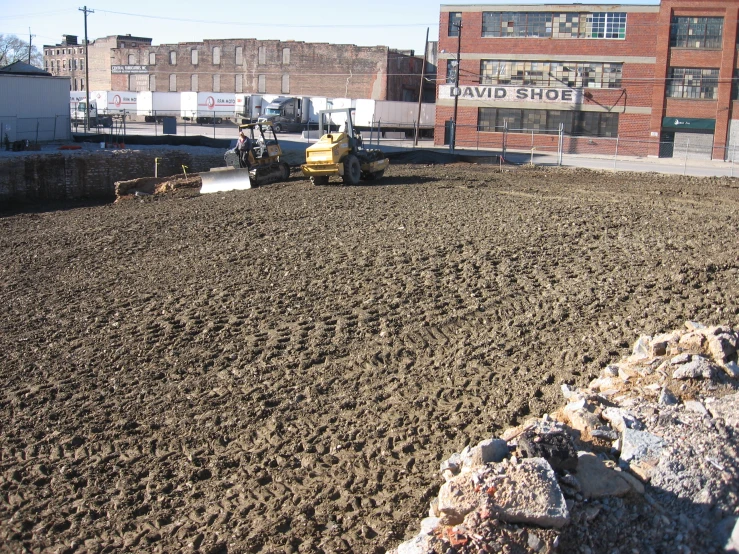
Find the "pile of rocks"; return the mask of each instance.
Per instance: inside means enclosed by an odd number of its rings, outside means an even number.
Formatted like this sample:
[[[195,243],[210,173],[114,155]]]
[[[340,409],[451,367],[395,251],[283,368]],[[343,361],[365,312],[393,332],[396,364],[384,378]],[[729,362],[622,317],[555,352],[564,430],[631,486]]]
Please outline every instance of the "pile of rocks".
[[[521,553],[578,552],[585,554],[667,552],[682,553],[739,552],[739,398],[738,333],[727,326],[710,327],[687,321],[685,329],[653,337],[643,336],[636,341],[632,355],[606,368],[584,391],[561,386],[567,404],[555,413],[506,431],[500,438],[489,439],[450,457],[440,468],[445,481],[416,537],[398,546],[392,554],[505,552]]]

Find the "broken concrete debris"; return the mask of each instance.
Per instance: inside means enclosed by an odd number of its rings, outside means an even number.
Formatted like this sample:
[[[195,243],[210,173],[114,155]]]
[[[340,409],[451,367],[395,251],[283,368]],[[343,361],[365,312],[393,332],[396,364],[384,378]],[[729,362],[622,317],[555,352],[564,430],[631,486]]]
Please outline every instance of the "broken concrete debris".
[[[683,330],[638,338],[629,357],[608,366],[584,390],[561,385],[565,406],[550,416],[531,420],[452,455],[440,465],[444,482],[418,535],[390,552],[401,554],[508,552],[555,553],[564,542],[567,552],[611,552],[594,538],[593,525],[607,530],[619,525],[608,518],[629,518],[628,505],[639,517],[643,552],[735,552],[739,547],[739,450],[739,407],[737,351],[738,334],[728,326],[709,327],[689,320]]]

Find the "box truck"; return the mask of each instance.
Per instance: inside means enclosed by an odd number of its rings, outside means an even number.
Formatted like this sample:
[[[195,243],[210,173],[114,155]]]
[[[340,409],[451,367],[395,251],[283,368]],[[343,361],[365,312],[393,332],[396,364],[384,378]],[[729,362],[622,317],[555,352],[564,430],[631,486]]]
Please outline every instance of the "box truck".
[[[164,117],[179,117],[181,114],[181,93],[173,92],[155,92],[143,91],[138,93],[137,102],[137,115],[144,116],[145,122],[161,122]]]
[[[200,124],[221,124],[225,118],[229,120],[235,117],[236,95],[232,93],[200,92],[183,92],[181,95],[181,115],[184,120],[193,120]]]
[[[123,114],[135,114],[137,107],[137,92],[125,91],[92,91],[90,94],[91,107],[94,102],[100,115]]]

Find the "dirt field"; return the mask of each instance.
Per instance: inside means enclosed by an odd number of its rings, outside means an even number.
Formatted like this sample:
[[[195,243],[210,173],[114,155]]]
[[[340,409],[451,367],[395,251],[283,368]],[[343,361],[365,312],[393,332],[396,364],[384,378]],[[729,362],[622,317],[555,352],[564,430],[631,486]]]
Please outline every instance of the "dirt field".
[[[622,356],[638,336],[678,328],[688,319],[739,326],[739,184],[732,180],[526,169],[500,174],[490,167],[460,166],[394,166],[376,186],[316,188],[300,178],[254,190],[197,197],[178,195],[58,211],[6,215],[0,219],[0,427],[0,551],[83,552],[200,550],[206,552],[383,552],[416,532],[439,485],[438,466],[448,455],[516,423],[560,406],[561,383],[585,384],[605,364]]]

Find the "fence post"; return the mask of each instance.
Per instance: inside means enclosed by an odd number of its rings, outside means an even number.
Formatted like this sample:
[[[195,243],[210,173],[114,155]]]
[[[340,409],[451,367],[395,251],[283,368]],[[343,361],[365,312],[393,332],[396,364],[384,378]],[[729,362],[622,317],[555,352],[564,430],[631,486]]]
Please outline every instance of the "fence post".
[[[558,165],[561,166],[563,162],[563,145],[564,137],[563,132],[564,126],[563,128],[563,123],[559,123],[559,130],[558,153]]]
[[[617,164],[617,160],[619,144],[619,136],[617,136],[616,143],[615,153],[614,158],[614,171],[618,170],[617,169],[616,164]]]
[[[733,153],[731,159],[731,171],[730,176],[733,177],[734,167],[735,160],[736,156],[736,145],[734,145],[733,149]]]
[[[687,139],[685,152],[684,167],[684,175],[686,175],[687,165],[688,152],[690,141],[688,140]]]

